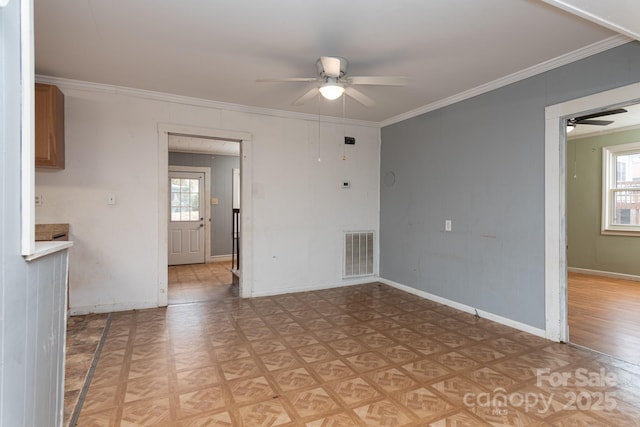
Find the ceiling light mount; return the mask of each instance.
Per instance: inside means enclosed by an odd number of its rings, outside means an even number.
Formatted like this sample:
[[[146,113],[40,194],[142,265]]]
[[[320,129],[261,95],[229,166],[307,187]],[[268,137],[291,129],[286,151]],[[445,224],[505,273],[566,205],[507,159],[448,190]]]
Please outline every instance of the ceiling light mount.
[[[566,133],[569,133],[576,129],[576,124],[571,122],[569,119],[567,122],[566,129]]]

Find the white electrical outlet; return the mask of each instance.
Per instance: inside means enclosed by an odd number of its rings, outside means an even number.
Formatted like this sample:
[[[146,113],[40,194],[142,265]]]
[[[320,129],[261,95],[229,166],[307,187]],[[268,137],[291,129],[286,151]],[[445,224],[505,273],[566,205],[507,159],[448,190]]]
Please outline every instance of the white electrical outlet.
[[[41,195],[36,195],[35,198],[35,206],[41,206],[43,203],[43,196]]]
[[[452,221],[450,220],[445,220],[445,231],[452,231]]]

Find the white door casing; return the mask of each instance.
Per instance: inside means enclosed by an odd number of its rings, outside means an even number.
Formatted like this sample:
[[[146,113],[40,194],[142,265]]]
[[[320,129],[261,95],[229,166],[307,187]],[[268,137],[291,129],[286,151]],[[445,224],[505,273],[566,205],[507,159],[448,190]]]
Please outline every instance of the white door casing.
[[[168,232],[169,238],[168,264],[173,265],[205,263],[205,221],[204,204],[207,199],[205,195],[205,173],[199,172],[170,171],[169,176],[169,228]]]

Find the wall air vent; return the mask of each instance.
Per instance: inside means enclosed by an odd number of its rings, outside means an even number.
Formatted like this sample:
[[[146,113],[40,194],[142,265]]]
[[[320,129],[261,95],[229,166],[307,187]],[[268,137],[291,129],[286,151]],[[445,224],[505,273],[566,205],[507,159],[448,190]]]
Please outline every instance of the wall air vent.
[[[344,233],[344,278],[349,278],[365,276],[369,276],[374,274],[374,231],[350,231]]]

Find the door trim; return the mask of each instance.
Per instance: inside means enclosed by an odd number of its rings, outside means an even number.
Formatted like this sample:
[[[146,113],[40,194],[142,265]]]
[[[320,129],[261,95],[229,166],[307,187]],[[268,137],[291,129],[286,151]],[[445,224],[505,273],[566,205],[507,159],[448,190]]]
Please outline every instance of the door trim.
[[[241,183],[241,204],[242,208],[240,222],[242,251],[241,256],[241,266],[239,285],[239,296],[245,298],[252,296],[253,271],[252,252],[253,247],[252,234],[252,134],[248,132],[227,130],[166,123],[158,123],[158,245],[157,260],[158,306],[168,306],[168,271],[167,267],[168,251],[168,211],[166,207],[168,203],[168,148],[169,134],[173,133],[187,135],[238,141],[240,145]]]
[[[211,209],[210,205],[211,195],[211,167],[182,166],[168,165],[168,172],[189,172],[204,173],[204,182],[205,186],[204,190],[205,196],[203,201],[206,200],[204,213],[205,223],[205,237],[204,235],[205,255],[204,262],[206,263],[211,262]],[[167,201],[167,208],[169,205],[169,201]]]
[[[572,115],[592,112],[617,105],[640,102],[640,83],[637,83],[546,107],[545,112],[545,278],[545,307],[546,335],[549,340],[567,342],[569,338],[567,310],[567,258],[566,249],[567,245],[566,214],[566,132],[565,119]]]

